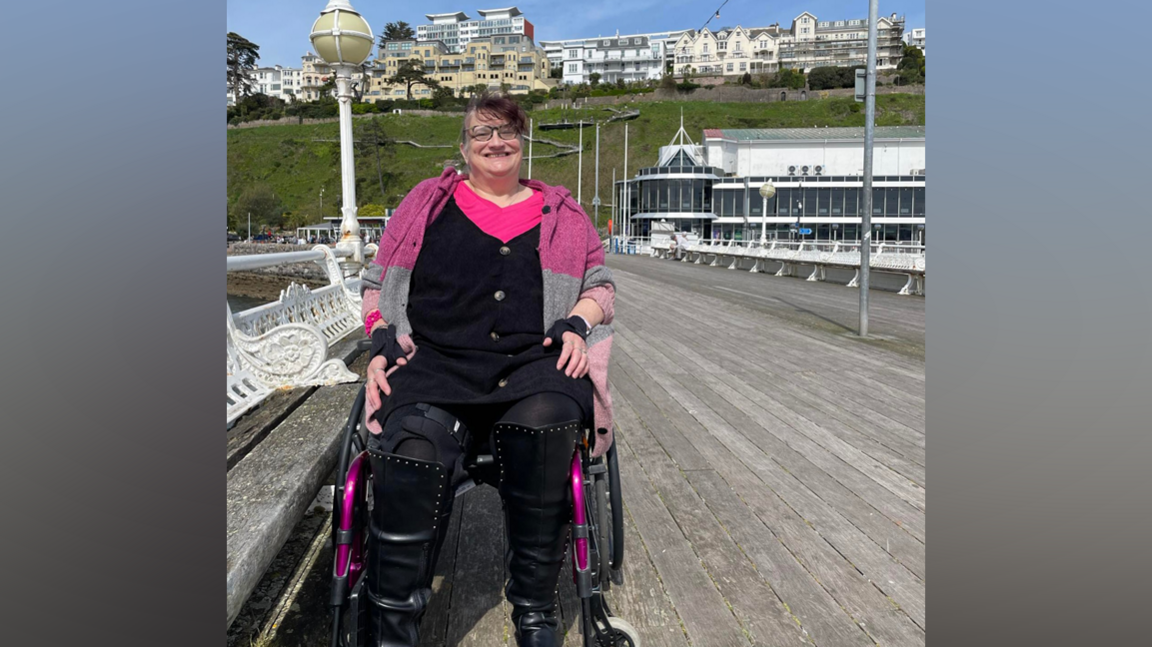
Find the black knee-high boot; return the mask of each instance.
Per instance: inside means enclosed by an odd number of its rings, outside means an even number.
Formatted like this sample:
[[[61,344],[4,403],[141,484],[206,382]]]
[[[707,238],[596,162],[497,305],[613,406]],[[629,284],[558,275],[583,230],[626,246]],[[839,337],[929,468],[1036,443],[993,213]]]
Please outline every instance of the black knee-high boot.
[[[452,493],[449,488],[449,475],[442,463],[371,451],[374,505],[370,518],[371,547],[368,551],[367,576],[367,600],[369,604],[369,644],[375,647],[417,647],[419,623],[429,600],[435,562],[444,537],[451,509]]]
[[[559,622],[556,616],[556,586],[563,559],[571,517],[570,467],[580,430],[577,421],[536,428],[498,422],[494,431],[494,450],[501,469],[500,493],[503,501],[509,548],[507,558],[509,573],[505,596],[513,606],[512,619],[520,647],[549,647],[559,644]]]

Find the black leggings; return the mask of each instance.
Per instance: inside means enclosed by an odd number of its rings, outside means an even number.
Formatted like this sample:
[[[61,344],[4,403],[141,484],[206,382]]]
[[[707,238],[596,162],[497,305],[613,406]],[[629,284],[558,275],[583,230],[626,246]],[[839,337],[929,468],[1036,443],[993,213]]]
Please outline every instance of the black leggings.
[[[568,422],[580,422],[583,416],[582,408],[574,399],[562,393],[546,392],[532,395],[515,402],[484,405],[447,405],[439,407],[457,417],[468,432],[458,435],[469,446],[464,446],[446,430],[441,434],[439,426],[424,426],[435,431],[429,434],[416,434],[404,428],[404,419],[410,416],[424,417],[417,404],[399,406],[390,413],[380,435],[370,434],[368,446],[384,452],[416,459],[441,462],[449,471],[449,482],[456,485],[467,475],[463,473],[462,462],[472,444],[486,440],[491,429],[497,424],[502,423],[537,428]]]

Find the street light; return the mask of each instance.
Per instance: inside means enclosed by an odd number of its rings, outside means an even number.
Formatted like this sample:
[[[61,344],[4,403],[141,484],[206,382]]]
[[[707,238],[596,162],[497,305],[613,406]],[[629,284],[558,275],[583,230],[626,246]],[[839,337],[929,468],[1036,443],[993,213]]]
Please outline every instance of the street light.
[[[317,53],[335,72],[339,113],[342,187],[342,209],[341,236],[336,248],[351,251],[349,266],[361,266],[363,259],[363,244],[360,238],[356,204],[351,111],[352,94],[352,76],[369,56],[375,41],[372,30],[364,18],[354,10],[348,0],[330,0],[312,27],[310,39]]]
[[[759,192],[762,198],[762,229],[760,241],[762,247],[767,244],[766,232],[767,212],[767,200],[773,197],[777,191],[771,181],[767,181],[760,187]]]

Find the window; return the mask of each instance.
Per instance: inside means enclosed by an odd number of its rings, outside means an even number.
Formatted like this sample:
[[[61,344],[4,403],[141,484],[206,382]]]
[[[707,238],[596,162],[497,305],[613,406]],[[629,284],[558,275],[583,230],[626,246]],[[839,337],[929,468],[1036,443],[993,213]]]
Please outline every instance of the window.
[[[801,29],[801,33],[804,34],[808,34],[809,32],[809,28],[806,27]]]
[[[568,68],[568,72],[571,73],[576,73],[577,71],[577,65],[575,64],[569,64]]]
[[[732,63],[727,63],[727,70],[728,72],[732,72],[734,68],[734,64]]]
[[[747,63],[745,62],[740,62],[739,65],[739,71],[743,72],[746,71],[747,67]]]

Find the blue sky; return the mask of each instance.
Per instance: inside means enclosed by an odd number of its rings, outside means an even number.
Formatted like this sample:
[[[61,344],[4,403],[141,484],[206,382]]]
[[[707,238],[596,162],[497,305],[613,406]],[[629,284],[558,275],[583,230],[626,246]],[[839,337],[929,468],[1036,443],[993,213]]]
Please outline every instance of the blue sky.
[[[476,0],[437,0],[403,3],[374,0],[352,0],[352,4],[367,20],[378,36],[387,22],[405,21],[414,26],[428,22],[424,14],[463,11],[471,18],[480,19],[475,10],[516,6],[535,27],[536,41],[572,38],[587,38],[617,33],[640,33],[701,27],[724,0],[589,0],[573,3],[544,0],[499,1],[487,3]],[[260,46],[260,66],[301,67],[300,57],[311,48],[307,33],[328,0],[227,0],[227,27]],[[803,11],[809,11],[821,19],[835,20],[867,17],[867,0],[810,0],[806,2],[767,3],[750,0],[730,0],[721,11],[721,18],[710,21],[709,28],[732,26],[765,26],[778,21],[784,27]],[[879,3],[879,16],[889,15],[894,12],[906,18],[906,29],[925,27],[925,0]]]

